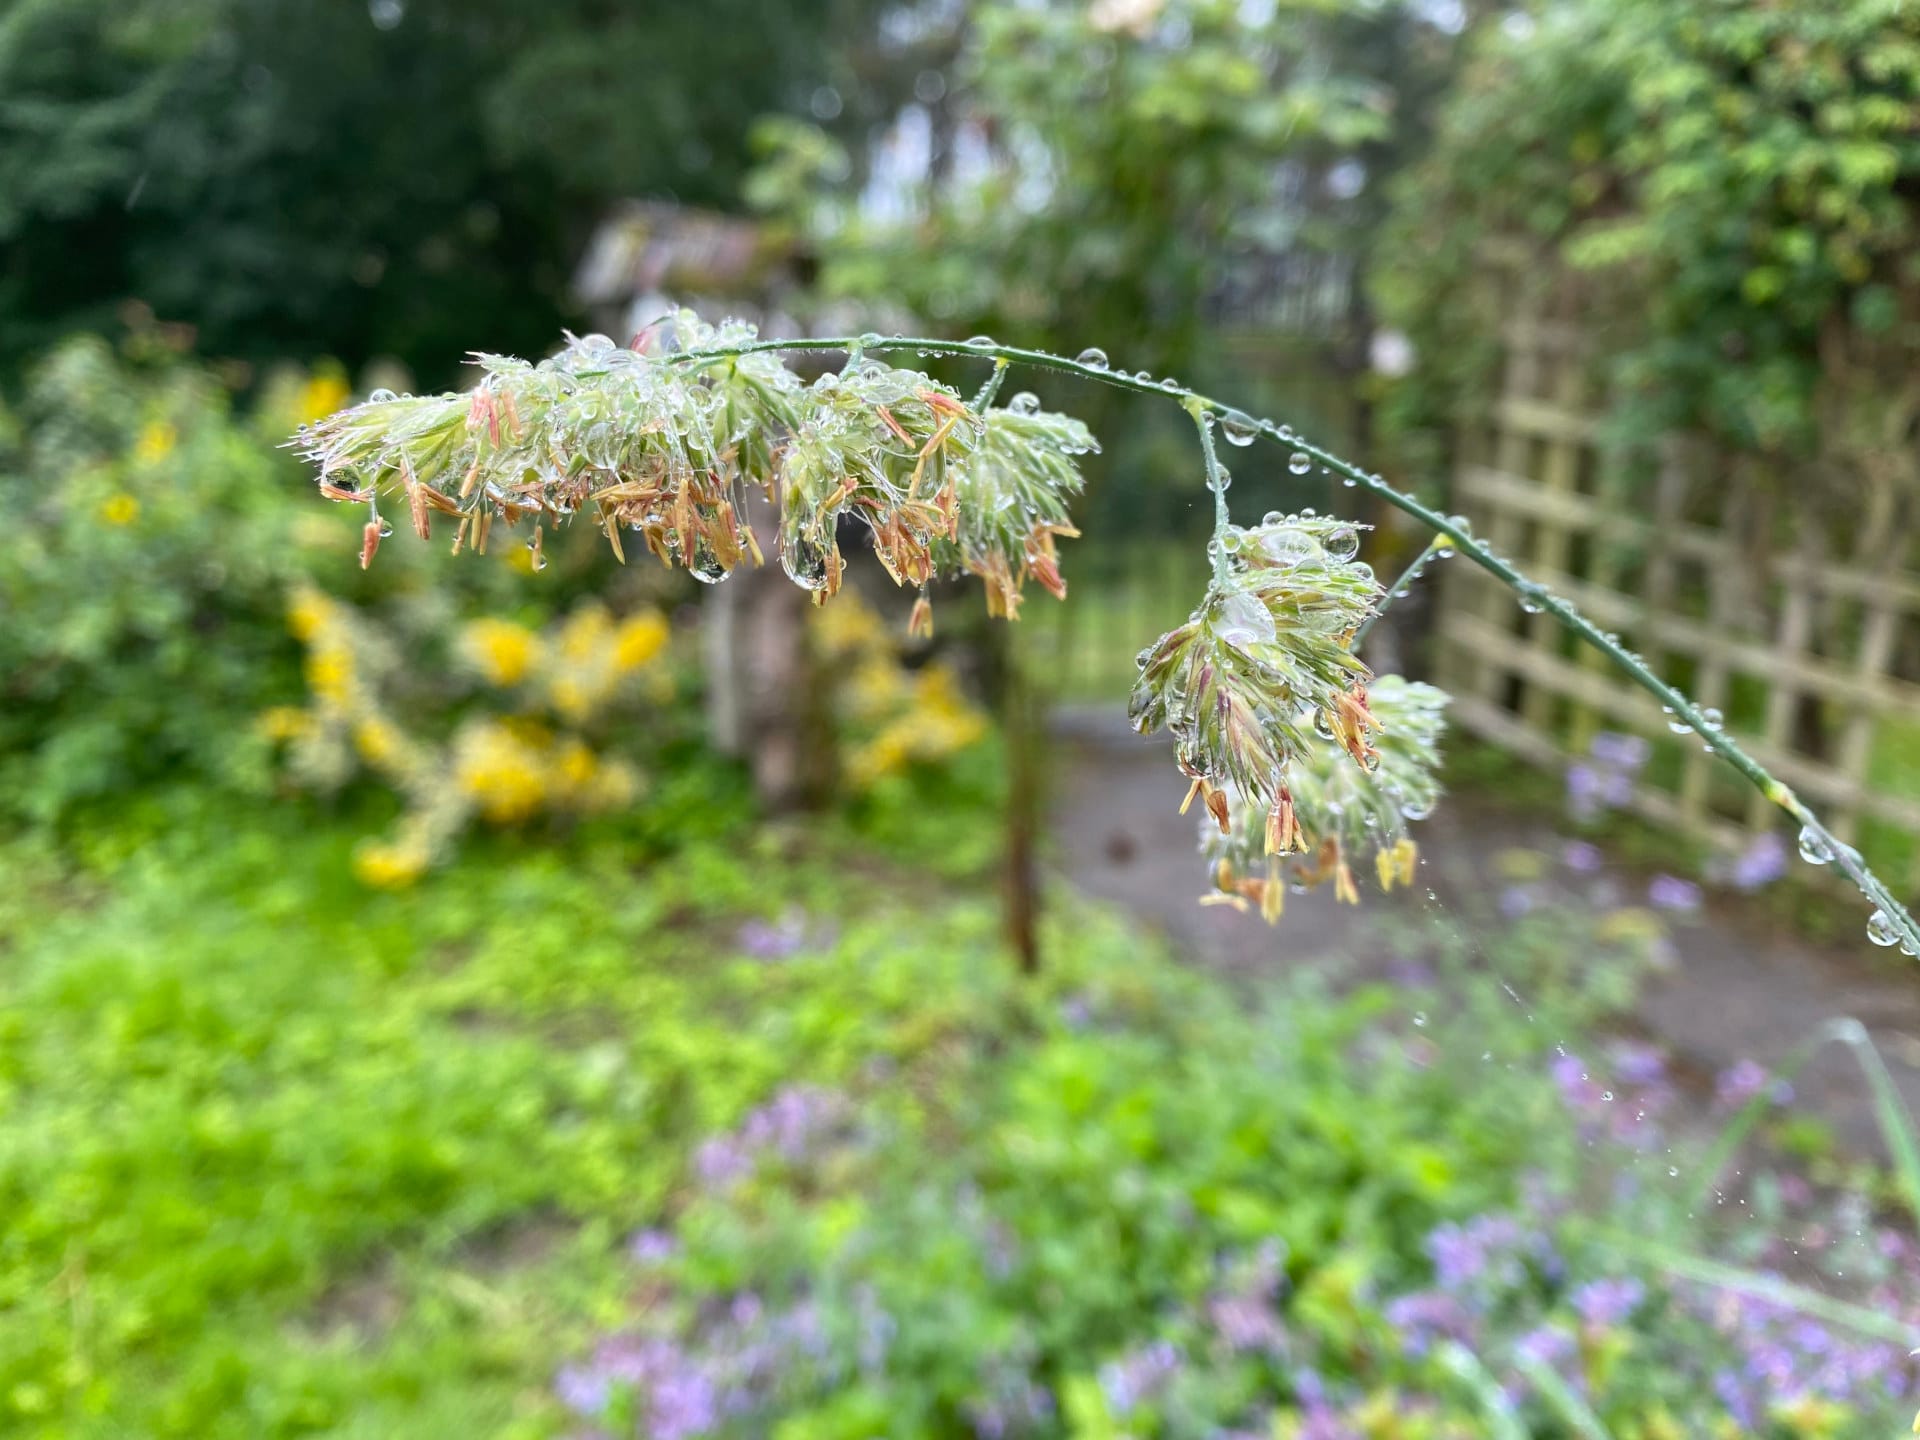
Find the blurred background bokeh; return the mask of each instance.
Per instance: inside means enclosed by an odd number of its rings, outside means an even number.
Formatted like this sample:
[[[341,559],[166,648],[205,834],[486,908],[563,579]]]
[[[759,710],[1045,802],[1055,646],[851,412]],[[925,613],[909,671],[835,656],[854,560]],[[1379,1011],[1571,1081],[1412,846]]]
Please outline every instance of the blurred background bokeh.
[[[818,612],[774,568],[704,588],[581,527],[476,557],[395,535],[363,571],[361,517],[322,503],[288,439],[369,393],[463,388],[473,350],[545,356],[571,331],[627,339],[679,305],[774,335],[983,335],[1179,381],[1291,428],[1468,521],[1695,695],[1908,896],[1920,887],[1920,11],[1894,0],[628,0],[0,0],[0,1434],[55,1437],[1201,1437],[1362,1440],[1886,1438],[1920,1409],[1920,981],[1772,809],[1641,694],[1461,560],[1433,564],[1367,640],[1367,660],[1450,691],[1446,800],[1420,831],[1412,884],[1290,895],[1278,924],[1212,904],[1169,749],[1126,728],[1134,656],[1200,598],[1213,513],[1190,423],[1176,408],[1058,373],[1015,377],[1098,433],[1061,602],[1035,594],[1009,627],[956,585],[928,639],[870,554]],[[1268,446],[1228,451],[1237,518],[1312,507],[1368,525],[1362,556],[1391,579],[1427,542],[1391,509]],[[966,394],[984,366],[907,356]]]

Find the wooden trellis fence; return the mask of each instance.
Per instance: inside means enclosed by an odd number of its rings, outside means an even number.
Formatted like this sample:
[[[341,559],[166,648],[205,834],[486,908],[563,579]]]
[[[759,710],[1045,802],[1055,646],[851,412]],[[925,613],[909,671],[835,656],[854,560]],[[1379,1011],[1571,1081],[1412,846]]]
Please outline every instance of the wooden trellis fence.
[[[1725,714],[1728,727],[1767,767],[1814,803],[1842,838],[1866,847],[1892,883],[1920,893],[1920,573],[1907,514],[1912,497],[1842,522],[1796,500],[1790,487],[1745,485],[1735,463],[1698,445],[1667,444],[1651,475],[1617,475],[1602,463],[1594,411],[1600,403],[1577,328],[1527,319],[1509,328],[1502,392],[1483,421],[1464,427],[1453,501],[1483,538],[1625,641],[1667,679]],[[1545,615],[1523,614],[1511,593],[1473,566],[1455,562],[1445,568],[1438,624],[1437,676],[1455,692],[1457,723],[1526,760],[1560,768],[1582,754],[1602,730],[1635,732],[1653,743],[1630,803],[1648,818],[1725,849],[1782,823],[1776,811],[1690,736],[1673,734],[1658,706]]]

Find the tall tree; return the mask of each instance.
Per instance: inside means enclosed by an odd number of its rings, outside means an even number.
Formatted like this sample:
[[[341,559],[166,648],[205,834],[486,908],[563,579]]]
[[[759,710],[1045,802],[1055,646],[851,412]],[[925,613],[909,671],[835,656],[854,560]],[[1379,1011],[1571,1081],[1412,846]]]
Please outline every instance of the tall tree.
[[[871,30],[874,0],[795,7],[778,0],[710,0],[700,6],[553,0],[536,7],[501,0],[0,0],[0,351],[1,365],[75,325],[103,325],[129,296],[199,328],[203,349],[240,356],[327,351],[352,359],[391,353],[436,378],[471,344],[539,350],[564,316],[567,271],[582,231],[614,197],[658,193],[705,205],[732,202],[748,159],[747,128],[762,112],[803,110],[830,77],[840,40]]]

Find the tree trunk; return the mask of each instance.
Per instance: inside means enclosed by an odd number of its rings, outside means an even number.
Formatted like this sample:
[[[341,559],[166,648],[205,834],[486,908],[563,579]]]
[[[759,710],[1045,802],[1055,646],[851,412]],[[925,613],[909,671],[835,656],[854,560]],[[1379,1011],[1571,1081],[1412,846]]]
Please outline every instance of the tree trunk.
[[[710,595],[704,617],[707,670],[707,706],[710,740],[721,753],[746,759],[761,808],[770,815],[820,805],[830,796],[833,778],[833,747],[825,684],[815,662],[807,623],[810,594],[790,581],[776,561],[778,509],[757,495],[750,497],[745,516],[769,562],[760,568],[740,567]]]

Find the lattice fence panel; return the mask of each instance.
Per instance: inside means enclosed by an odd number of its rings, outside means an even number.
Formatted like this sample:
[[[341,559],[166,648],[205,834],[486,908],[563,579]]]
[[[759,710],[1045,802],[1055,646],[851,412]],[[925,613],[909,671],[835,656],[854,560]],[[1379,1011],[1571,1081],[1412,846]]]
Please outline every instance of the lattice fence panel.
[[[1480,535],[1643,655],[1662,676],[1723,714],[1729,731],[1912,894],[1920,894],[1920,571],[1911,537],[1875,524],[1836,525],[1779,490],[1746,483],[1735,462],[1683,441],[1664,446],[1654,473],[1605,484],[1588,365],[1575,329],[1518,320],[1509,328],[1503,391],[1487,416],[1462,433],[1453,502]],[[1780,817],[1692,735],[1674,735],[1658,705],[1545,615],[1525,615],[1512,594],[1474,566],[1446,566],[1438,623],[1438,677],[1455,692],[1458,723],[1518,756],[1544,766],[1565,767],[1604,729],[1642,734],[1654,747],[1630,802],[1641,814],[1721,849],[1736,849]]]

